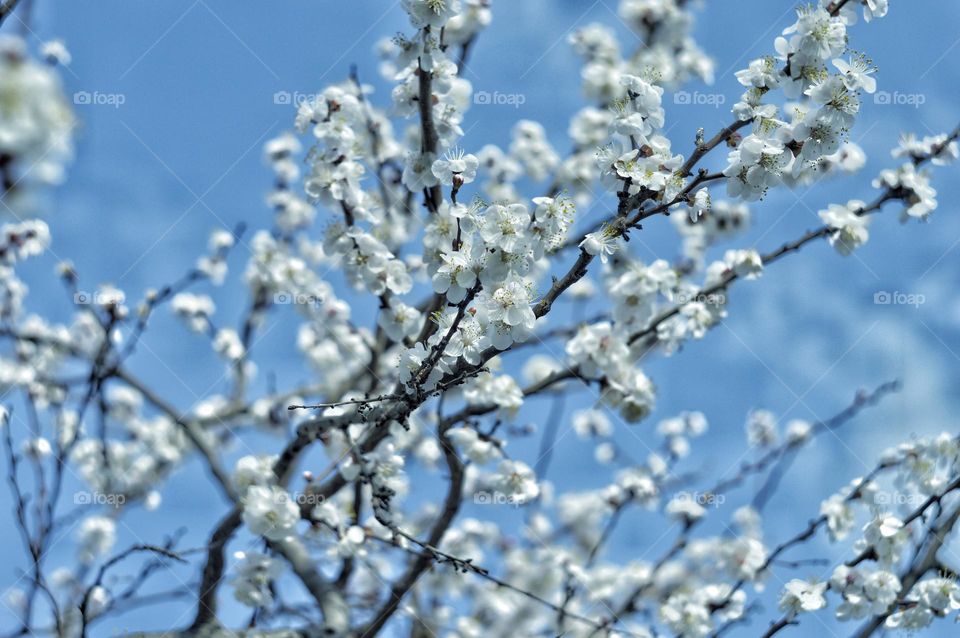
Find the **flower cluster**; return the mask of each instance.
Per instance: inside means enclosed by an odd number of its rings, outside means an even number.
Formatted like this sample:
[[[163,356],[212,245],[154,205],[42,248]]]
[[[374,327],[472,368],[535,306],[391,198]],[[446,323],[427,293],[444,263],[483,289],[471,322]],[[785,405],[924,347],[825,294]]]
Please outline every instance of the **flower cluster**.
[[[59,76],[50,65],[37,62],[29,57],[26,44],[19,36],[4,34],[0,42],[0,93],[3,97],[3,113],[0,119],[0,177],[3,183],[2,201],[13,210],[27,205],[25,198],[30,186],[57,183],[63,179],[65,164],[72,154],[72,140],[76,121],[62,88]],[[46,56],[54,64],[69,54],[60,46],[46,49],[53,54],[62,49],[62,54]]]
[[[607,26],[587,25],[568,38],[581,60],[585,105],[569,120],[569,154],[538,121],[519,120],[504,147],[472,144],[465,119],[474,97],[464,64],[492,15],[489,0],[402,0],[407,30],[378,45],[388,105],[355,73],[298,103],[292,129],[267,142],[264,153],[272,178],[266,226],[250,235],[214,229],[185,277],[131,301],[113,285],[83,288],[71,263],[58,267],[76,313],[63,324],[23,312],[26,287],[16,271],[50,247],[49,227],[33,219],[0,227],[0,337],[14,345],[0,355],[0,391],[25,398],[32,427],[14,445],[9,413],[0,412],[29,549],[42,557],[62,522],[55,501],[66,466],[98,496],[75,531],[78,568],[34,578],[66,636],[135,595],[130,579],[101,578],[127,554],[112,555],[130,506],[158,507],[162,485],[191,458],[200,457],[230,508],[205,545],[197,628],[220,620],[205,600],[226,582],[259,629],[304,619],[304,633],[338,636],[388,634],[403,615],[420,617],[415,629],[458,637],[597,634],[702,638],[754,619],[758,597],[778,598],[784,628],[815,612],[914,630],[960,611],[960,591],[936,551],[960,518],[960,438],[919,436],[884,454],[877,466],[822,501],[818,514],[784,542],[770,537],[768,500],[805,446],[878,402],[882,393],[863,394],[831,420],[812,422],[753,409],[743,428],[750,455],[702,485],[717,427],[692,409],[638,428],[658,407],[650,359],[678,352],[724,320],[733,284],[760,278],[775,261],[818,238],[846,256],[869,240],[872,215],[889,202],[903,202],[905,218],[928,219],[937,202],[926,167],[956,160],[958,134],[903,138],[894,153],[901,165],[878,174],[876,199],[830,204],[818,213],[823,225],[771,252],[728,244],[752,224],[751,203],[775,186],[793,186],[864,166],[864,151],[846,139],[859,114],[861,97],[878,89],[872,61],[851,49],[849,29],[861,13],[868,22],[888,13],[885,0],[823,1],[801,8],[767,55],[735,74],[745,91],[733,110],[734,121],[713,138],[697,131],[691,155],[680,155],[667,135],[665,95],[691,77],[711,81],[714,66],[693,40],[689,3],[679,0],[620,0],[618,15],[643,43],[630,53]],[[0,168],[16,178],[26,161],[39,161],[45,179],[55,177],[68,149],[71,120],[54,73],[7,41],[0,54]],[[138,378],[129,362],[157,307],[164,305],[226,372],[215,389],[182,410]],[[273,315],[290,329],[277,330],[304,370],[259,373],[258,342]],[[641,256],[634,237],[662,220],[679,254]],[[650,530],[667,542],[658,556],[623,561],[618,543]],[[843,561],[787,561],[783,553],[820,534]],[[214,296],[233,279],[247,297],[240,322],[224,317],[235,301]],[[588,485],[571,486],[559,465],[574,460],[595,471]],[[28,590],[10,598],[29,623],[39,598]],[[317,604],[302,605],[285,595],[292,574]],[[716,173],[700,165],[703,156],[720,147],[729,155]],[[25,492],[17,463],[32,469],[41,489]],[[230,269],[231,248],[249,248],[241,273]],[[61,45],[50,44],[43,55],[63,63],[70,57]],[[165,546],[141,544],[130,551],[178,556]],[[240,533],[255,545],[224,560]],[[573,456],[553,450],[566,440],[579,445]]]
[[[730,154],[724,171],[729,195],[750,200],[760,199],[768,189],[781,183],[807,183],[834,170],[853,171],[863,166],[863,151],[845,138],[859,112],[861,92],[874,93],[877,81],[870,75],[876,70],[865,56],[855,53],[846,59],[842,57],[848,50],[847,28],[856,21],[856,14],[847,9],[837,13],[834,3],[824,1],[818,5],[804,6],[797,10],[797,19],[775,42],[776,54],[751,61],[746,69],[737,72],[737,79],[747,89],[733,109],[740,122],[753,122],[753,129]],[[789,121],[771,97],[779,90],[789,102],[783,109]],[[886,12],[876,11],[873,16],[880,17]]]

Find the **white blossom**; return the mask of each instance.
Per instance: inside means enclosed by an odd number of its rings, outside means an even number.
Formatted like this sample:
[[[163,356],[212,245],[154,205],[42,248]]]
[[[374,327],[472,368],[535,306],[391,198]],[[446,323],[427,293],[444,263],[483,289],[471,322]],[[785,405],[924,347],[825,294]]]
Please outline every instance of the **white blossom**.
[[[236,575],[230,580],[234,588],[234,595],[237,600],[247,606],[256,608],[269,606],[274,600],[270,586],[272,582],[282,574],[282,567],[279,563],[270,557],[255,551],[236,552],[235,557],[239,561],[234,569]]]
[[[859,214],[865,207],[864,202],[857,200],[852,200],[845,205],[831,204],[827,210],[821,211],[819,215],[826,225],[836,232],[831,233],[829,240],[830,244],[841,254],[848,255],[855,249],[866,242],[869,238],[868,225],[870,220],[867,216]]]
[[[116,540],[116,525],[113,519],[103,516],[92,516],[83,520],[79,527],[77,535],[79,546],[78,550],[81,562],[90,563],[105,556],[114,547]]]
[[[534,499],[541,493],[532,470],[526,465],[520,461],[504,460],[498,466],[494,484],[517,503],[522,504]]]
[[[780,609],[784,611],[796,611],[809,612],[822,609],[827,603],[824,595],[829,583],[825,582],[816,583],[798,579],[793,579],[786,584],[780,599]]]
[[[286,490],[276,486],[265,486],[255,485],[248,488],[243,498],[243,521],[252,533],[277,541],[290,536],[299,520],[299,509]]]

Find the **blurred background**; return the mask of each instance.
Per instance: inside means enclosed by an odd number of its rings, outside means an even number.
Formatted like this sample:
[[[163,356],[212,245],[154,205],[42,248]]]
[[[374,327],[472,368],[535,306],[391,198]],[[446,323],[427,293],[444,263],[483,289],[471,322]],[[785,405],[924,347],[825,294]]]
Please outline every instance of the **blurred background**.
[[[26,306],[33,312],[66,321],[71,305],[52,272],[57,259],[73,259],[84,290],[111,281],[133,299],[182,275],[205,249],[209,231],[244,222],[253,230],[270,225],[271,212],[263,201],[273,179],[261,153],[265,141],[292,127],[295,98],[346,78],[353,63],[379,106],[389,103],[390,84],[379,78],[376,40],[410,28],[399,3],[382,0],[287,0],[277,3],[228,0],[73,0],[68,3],[35,0],[28,36],[33,49],[46,39],[63,38],[74,59],[62,73],[68,94],[108,95],[111,103],[78,103],[77,155],[66,182],[54,191],[46,217],[53,233],[52,254],[22,269],[32,291]],[[801,454],[767,512],[764,538],[773,546],[803,528],[823,499],[872,467],[881,450],[917,435],[956,430],[960,405],[960,184],[953,166],[934,171],[940,206],[928,223],[899,224],[893,205],[872,221],[870,243],[844,258],[822,241],[770,267],[760,280],[735,284],[727,321],[674,357],[653,359],[644,369],[658,387],[657,410],[636,427],[617,422],[617,441],[640,459],[656,446],[655,423],[685,410],[702,410],[712,426],[686,470],[729,476],[747,455],[743,424],[749,409],[766,408],[785,421],[827,419],[850,403],[856,391],[900,378],[904,389],[846,426],[838,436],[824,434]],[[957,87],[960,82],[960,3],[893,1],[887,18],[851,28],[851,48],[867,53],[879,68],[879,89],[892,99],[866,99],[851,139],[863,147],[869,159],[863,172],[794,191],[778,189],[754,206],[752,231],[733,243],[766,252],[820,224],[815,213],[831,202],[873,198],[872,177],[897,163],[888,155],[902,131],[926,135],[950,131],[958,124]],[[624,52],[638,43],[618,19],[615,0],[494,0],[492,26],[480,36],[464,74],[476,90],[524,96],[521,104],[475,104],[465,117],[463,148],[472,153],[488,142],[508,147],[511,127],[519,118],[541,121],[559,153],[568,152],[567,121],[581,105],[579,64],[566,40],[572,31],[596,20],[617,29]],[[729,110],[742,91],[732,73],[773,50],[773,39],[793,21],[793,2],[742,0],[736,3],[706,1],[697,10],[696,40],[716,61],[715,85],[690,84],[685,90],[723,97],[722,104],[678,103],[666,94],[667,130],[676,152],[688,154],[699,126],[710,135],[732,120]],[[132,367],[183,410],[227,387],[224,370],[204,339],[188,333],[166,310],[157,314]],[[219,494],[194,462],[171,476],[157,512],[135,509],[119,527],[118,549],[186,526],[185,546],[200,546],[223,510]],[[271,374],[281,388],[303,380],[308,375],[294,349],[295,323],[289,313],[272,313],[254,350],[262,381]],[[607,556],[619,560],[657,560],[676,535],[654,514],[634,511],[623,519]],[[602,486],[608,474],[594,462],[592,446],[577,439],[563,419],[551,471],[557,490]],[[189,601],[138,611],[97,625],[95,635],[183,626],[193,615]],[[640,259],[676,258],[678,237],[666,219],[652,219],[629,245]],[[16,585],[25,562],[12,517],[0,520],[4,557],[0,590]],[[784,636],[848,635],[854,629],[821,612]],[[238,321],[249,300],[213,290],[221,322]],[[767,583],[772,596],[789,577],[829,577],[829,567],[782,569]],[[491,517],[512,530],[524,513],[469,505],[464,514]],[[543,428],[550,399],[531,399],[516,420]],[[51,567],[72,562],[75,546],[67,530],[47,559]],[[788,557],[835,556],[821,537]],[[922,295],[922,304],[875,303],[878,293]],[[532,460],[540,436],[510,444],[516,457]],[[249,253],[242,241],[230,258],[234,284]],[[609,206],[578,211],[581,227],[603,217]],[[752,494],[750,486],[727,501],[721,520]],[[573,388],[568,408],[584,407],[593,393]],[[936,625],[923,636],[955,635],[955,627]],[[276,452],[282,442],[263,436],[258,449]],[[9,610],[0,607],[0,629],[14,627]],[[960,543],[943,554],[960,568]],[[756,636],[763,619],[732,634]],[[779,616],[769,595],[761,619]],[[157,579],[196,578],[187,568]],[[357,322],[373,327],[375,316],[358,311]],[[706,164],[717,169],[725,158],[721,148]],[[574,310],[566,301],[553,314],[569,318]],[[2,491],[0,512],[12,508],[8,492]],[[507,365],[513,371],[527,355],[516,355]],[[245,612],[226,617],[239,624],[248,618]],[[22,28],[12,17],[4,29]]]

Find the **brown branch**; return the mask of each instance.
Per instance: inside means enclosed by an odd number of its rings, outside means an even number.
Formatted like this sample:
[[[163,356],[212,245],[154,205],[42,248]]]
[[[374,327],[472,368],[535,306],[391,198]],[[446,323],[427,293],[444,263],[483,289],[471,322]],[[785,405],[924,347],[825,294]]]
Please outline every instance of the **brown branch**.
[[[418,69],[417,73],[419,81],[418,105],[421,123],[421,152],[436,154],[439,144],[439,136],[433,118],[434,97],[432,93],[432,76],[430,71],[425,71],[418,61]],[[434,213],[438,210],[443,199],[439,184],[427,189],[426,196],[426,203],[429,210]],[[430,34],[430,28],[426,26],[423,30],[424,43],[428,41]]]
[[[427,544],[430,548],[439,546],[446,532],[459,510],[462,500],[464,473],[464,467],[451,442],[447,437],[445,429],[441,426],[438,432],[439,441],[442,447],[449,472],[449,485],[442,512],[432,527]],[[409,566],[406,572],[391,588],[386,602],[374,615],[373,620],[358,633],[361,638],[368,638],[376,635],[397,609],[401,601],[433,561],[433,554],[426,547]]]

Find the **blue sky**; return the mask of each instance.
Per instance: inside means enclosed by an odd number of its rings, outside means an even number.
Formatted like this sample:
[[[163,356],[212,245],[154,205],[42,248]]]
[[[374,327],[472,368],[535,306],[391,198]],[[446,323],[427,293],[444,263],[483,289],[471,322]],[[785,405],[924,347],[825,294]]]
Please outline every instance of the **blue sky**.
[[[346,76],[352,63],[383,105],[391,88],[380,80],[372,50],[377,39],[409,28],[398,4],[383,0],[258,2],[229,0],[74,0],[66,4],[35,0],[34,36],[64,38],[74,57],[63,77],[68,91],[122,96],[123,105],[80,105],[77,156],[66,183],[52,194],[49,214],[55,258],[72,258],[86,288],[109,280],[137,299],[146,288],[174,280],[203,251],[209,231],[245,222],[254,229],[270,223],[263,200],[272,178],[262,159],[263,142],[293,125],[293,107],[275,103],[275,92],[310,93]],[[759,281],[736,284],[727,322],[677,356],[652,362],[646,370],[658,387],[658,412],[640,427],[618,426],[618,440],[643,456],[657,420],[689,408],[704,411],[712,425],[704,446],[719,453],[702,466],[723,471],[744,450],[743,419],[749,409],[763,406],[786,418],[825,418],[845,407],[856,389],[899,377],[905,389],[846,428],[841,440],[827,436],[810,447],[793,466],[794,485],[774,500],[766,530],[774,544],[798,530],[824,497],[867,469],[879,451],[913,435],[953,429],[960,401],[960,300],[956,285],[960,260],[960,183],[951,167],[938,169],[934,180],[941,204],[928,224],[899,225],[892,207],[872,223],[870,244],[844,259],[824,244],[812,245],[770,268]],[[851,47],[867,53],[877,65],[880,91],[921,97],[922,105],[865,103],[853,137],[869,154],[865,171],[806,190],[774,192],[754,208],[754,229],[735,243],[768,251],[819,223],[814,213],[831,202],[872,198],[871,177],[894,162],[887,153],[902,130],[924,135],[950,130],[957,124],[956,88],[960,81],[960,50],[954,25],[960,24],[960,4],[894,1],[888,18],[852,28]],[[584,102],[579,93],[579,67],[565,40],[570,31],[595,20],[617,27],[625,50],[636,43],[616,17],[615,0],[501,0],[494,2],[494,22],[476,46],[465,76],[477,90],[524,95],[522,106],[475,106],[468,114],[463,147],[474,151],[489,141],[506,147],[513,122],[524,117],[542,122],[561,153],[570,147],[565,135],[568,119]],[[715,87],[687,87],[726,96],[726,106],[676,104],[666,97],[667,125],[677,150],[688,153],[698,126],[713,132],[730,120],[729,108],[741,91],[732,73],[772,49],[773,38],[792,21],[793,2],[742,0],[736,3],[706,2],[698,14],[696,40],[717,62]],[[205,342],[189,337],[168,316],[160,316],[134,367],[182,408],[224,387],[222,371]],[[129,523],[134,530],[189,528],[188,540],[200,543],[214,521],[215,490],[195,487],[203,471],[191,465],[171,478],[162,520],[137,511]],[[304,378],[302,367],[290,364],[292,324],[279,319],[258,346],[261,369],[274,371],[282,385]],[[69,306],[51,274],[53,257],[27,268],[31,310],[63,318]],[[568,436],[555,452],[554,471],[572,484],[594,485],[598,474],[588,451]],[[622,558],[657,557],[670,539],[647,538],[643,516],[627,517],[612,547]],[[678,246],[665,220],[652,220],[632,246],[643,259],[674,258]],[[874,304],[878,290],[924,294],[921,307]],[[168,623],[183,607],[170,607],[129,617],[130,628]],[[239,315],[245,299],[216,297],[224,318]],[[66,541],[52,551],[50,565],[67,562],[74,548]],[[797,636],[821,636],[825,626],[813,621],[791,631]],[[242,269],[247,252],[242,245],[231,260],[234,274]],[[519,418],[533,420],[546,404],[538,399]],[[12,564],[0,574],[0,588],[16,580]],[[0,524],[0,539],[18,542],[10,524]],[[516,452],[532,454],[537,441],[518,442]],[[104,624],[97,631],[104,634],[125,629]],[[571,405],[585,404],[590,395],[580,392]],[[10,505],[6,492],[0,494],[0,510]],[[924,635],[949,635],[941,627]],[[134,537],[121,535],[121,548]]]

